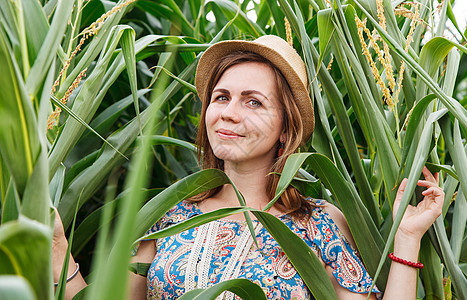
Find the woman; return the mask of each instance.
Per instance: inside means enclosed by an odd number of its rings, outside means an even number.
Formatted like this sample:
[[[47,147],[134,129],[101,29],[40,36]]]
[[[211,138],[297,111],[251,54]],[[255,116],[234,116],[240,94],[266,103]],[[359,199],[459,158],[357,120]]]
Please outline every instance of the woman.
[[[205,151],[199,153],[203,167],[222,169],[244,196],[247,206],[259,209],[264,208],[272,198],[279,178],[271,172],[281,172],[287,157],[308,140],[314,128],[313,108],[308,94],[305,65],[293,48],[277,36],[264,36],[252,42],[227,41],[214,44],[201,56],[196,75],[196,86],[203,105],[197,143]],[[269,299],[308,299],[313,297],[278,245],[260,223],[253,220],[260,252],[255,246],[241,214],[218,220],[164,239],[142,241],[133,261],[152,262],[147,278],[132,274],[132,294],[133,298],[175,299],[188,290],[207,287],[218,282],[234,278],[247,278],[260,285]],[[343,214],[329,203],[308,199],[292,187],[289,187],[269,211],[280,219],[309,245],[322,262],[340,299],[365,299],[372,281],[360,260]],[[396,235],[394,246],[394,254],[384,299],[415,299],[417,270],[413,265],[396,258],[417,262],[421,237],[441,213],[444,194],[438,186],[438,177],[433,175],[425,168],[423,172],[425,179],[417,183],[425,188],[424,199],[417,207],[408,206]],[[161,229],[197,215],[225,207],[238,206],[238,200],[231,185],[224,185],[187,201],[183,201],[163,217],[149,232]],[[58,279],[66,243],[63,233],[56,229],[54,260],[54,278]],[[74,269],[70,267],[70,279],[67,285],[67,296],[74,294],[86,284],[81,276],[72,276]],[[405,179],[400,185],[394,205],[394,212],[398,208],[406,183]],[[379,292],[374,289],[370,298],[375,299]],[[225,293],[224,298],[233,299],[233,294]],[[72,258],[69,266],[75,265]]]

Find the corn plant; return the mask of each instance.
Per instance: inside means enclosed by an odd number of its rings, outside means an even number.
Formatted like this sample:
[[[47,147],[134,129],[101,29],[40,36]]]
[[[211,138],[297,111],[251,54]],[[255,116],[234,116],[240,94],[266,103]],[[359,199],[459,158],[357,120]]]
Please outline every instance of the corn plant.
[[[54,295],[51,259],[53,206],[57,207],[69,236],[70,251],[78,260],[89,285],[77,298],[94,299],[122,299],[126,293],[128,268],[144,275],[147,265],[128,265],[131,249],[144,233],[172,207],[184,199],[224,184],[234,183],[220,170],[200,170],[196,162],[196,148],[193,144],[200,108],[193,82],[197,59],[209,45],[219,40],[258,37],[265,34],[275,34],[291,42],[306,62],[310,89],[315,109],[316,128],[311,140],[287,161],[272,204],[291,183],[308,196],[327,199],[343,211],[366,267],[380,289],[384,290],[389,268],[387,256],[403,212],[409,203],[416,204],[419,193],[414,187],[424,165],[439,173],[446,198],[443,213],[422,240],[420,260],[426,266],[420,273],[418,297],[424,299],[467,299],[467,245],[466,241],[467,195],[467,116],[465,28],[459,28],[452,12],[453,1],[392,2],[388,0],[356,0],[349,2],[314,0],[242,1],[163,0],[159,1],[8,0],[0,2],[0,122],[0,179],[1,201],[0,252],[0,299],[64,299],[65,275]],[[316,299],[336,299],[331,283],[317,257],[280,221],[267,213],[246,207],[238,191],[240,207],[223,209],[204,214],[154,234],[153,238],[164,237],[232,214],[252,212],[282,247]],[[213,299],[226,289],[245,299],[265,299],[261,289],[247,280],[231,280],[206,289],[187,292],[182,299]],[[407,191],[394,221],[391,214],[397,185],[408,176]],[[443,37],[449,20],[453,25],[458,40]],[[61,274],[67,274],[67,263]]]

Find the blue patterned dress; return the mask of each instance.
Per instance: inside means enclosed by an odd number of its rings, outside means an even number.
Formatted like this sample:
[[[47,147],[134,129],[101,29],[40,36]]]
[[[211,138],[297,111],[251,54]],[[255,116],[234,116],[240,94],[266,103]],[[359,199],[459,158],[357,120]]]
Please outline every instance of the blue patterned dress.
[[[209,287],[221,281],[233,278],[246,278],[262,287],[268,299],[314,299],[299,275],[293,267],[278,244],[269,233],[258,221],[254,220],[258,243],[263,253],[258,251],[252,239],[245,221],[229,220],[221,219],[156,241],[156,254],[147,275],[147,299],[178,299],[186,290]],[[333,269],[333,275],[341,286],[355,293],[368,293],[372,281],[356,251],[351,247],[323,207],[313,207],[312,215],[308,222],[294,219],[287,215],[278,216],[293,232],[303,239],[322,260]],[[163,218],[148,231],[148,234],[178,223],[202,213],[195,204],[183,201],[168,212]],[[235,299],[233,294],[227,293],[221,297]],[[314,201],[319,205],[325,204],[323,200]],[[373,292],[380,293],[376,288]]]

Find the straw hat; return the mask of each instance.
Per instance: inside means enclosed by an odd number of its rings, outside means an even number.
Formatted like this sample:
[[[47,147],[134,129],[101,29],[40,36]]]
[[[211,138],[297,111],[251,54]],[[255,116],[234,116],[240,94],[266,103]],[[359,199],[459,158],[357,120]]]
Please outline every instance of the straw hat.
[[[213,68],[217,65],[224,56],[236,51],[246,51],[255,53],[260,55],[268,60],[279,69],[287,81],[289,85],[301,115],[303,124],[303,134],[301,143],[304,144],[310,137],[314,129],[314,119],[313,106],[307,88],[307,74],[304,62],[292,46],[280,37],[272,35],[265,35],[253,41],[247,41],[233,40],[218,42],[207,49],[201,57],[197,67],[195,82],[199,97],[205,102],[208,93],[207,88],[209,79]]]

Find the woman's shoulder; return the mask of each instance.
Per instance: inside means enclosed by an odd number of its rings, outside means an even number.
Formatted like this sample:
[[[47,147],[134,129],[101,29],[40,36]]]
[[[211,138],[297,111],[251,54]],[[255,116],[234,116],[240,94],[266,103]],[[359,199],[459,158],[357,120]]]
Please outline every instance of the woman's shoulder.
[[[337,282],[343,287],[353,292],[359,293],[368,292],[372,283],[371,278],[365,268],[358,252],[345,217],[338,207],[324,200],[314,200],[313,198],[312,203],[313,208],[310,218],[305,222],[306,226],[306,233],[312,243],[318,248],[320,257],[329,268]],[[372,292],[379,292],[376,288]]]
[[[328,226],[332,228],[335,233],[340,237],[345,239],[354,249],[356,246],[352,236],[347,222],[344,215],[340,209],[331,203],[325,200],[321,199],[316,199],[308,198],[308,200],[313,207],[311,216],[308,222],[313,222],[324,223]]]

